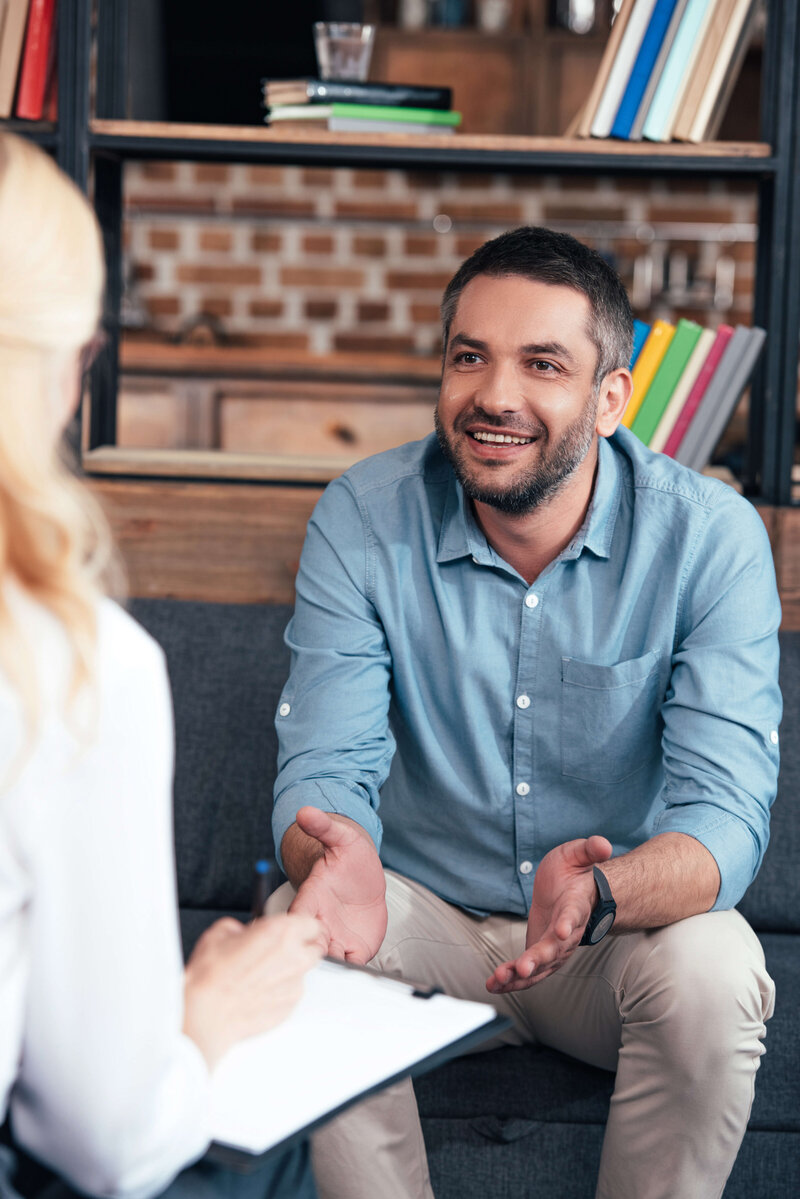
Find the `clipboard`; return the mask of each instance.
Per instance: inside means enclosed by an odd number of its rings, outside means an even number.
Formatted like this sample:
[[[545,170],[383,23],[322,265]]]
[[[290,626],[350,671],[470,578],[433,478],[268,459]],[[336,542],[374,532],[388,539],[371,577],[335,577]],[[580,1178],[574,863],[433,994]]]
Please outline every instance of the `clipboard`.
[[[285,1150],[345,1109],[403,1078],[417,1076],[497,1036],[512,1025],[489,1004],[451,998],[436,988],[419,987],[369,969],[326,960],[319,963],[307,976],[304,996],[285,1022],[272,1031],[239,1043],[225,1055],[212,1075],[212,1142],[207,1158],[243,1172],[255,1171],[268,1157]]]

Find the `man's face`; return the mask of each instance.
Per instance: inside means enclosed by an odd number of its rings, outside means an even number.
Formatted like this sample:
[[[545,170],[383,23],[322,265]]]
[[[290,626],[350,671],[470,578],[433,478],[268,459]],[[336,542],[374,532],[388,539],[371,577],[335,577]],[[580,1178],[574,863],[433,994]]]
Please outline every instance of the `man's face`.
[[[589,335],[590,305],[585,295],[565,286],[546,284],[516,276],[498,278],[478,275],[463,289],[450,331],[436,416],[436,427],[440,443],[466,493],[473,499],[508,513],[528,512],[563,488],[595,444],[598,403],[592,387],[598,352]]]

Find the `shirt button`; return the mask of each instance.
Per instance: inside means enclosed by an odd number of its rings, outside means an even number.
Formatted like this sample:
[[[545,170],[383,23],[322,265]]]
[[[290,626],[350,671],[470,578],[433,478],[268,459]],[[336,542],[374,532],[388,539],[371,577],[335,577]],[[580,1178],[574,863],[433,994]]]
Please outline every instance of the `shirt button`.
[[[531,701],[528,695],[524,694],[517,697],[516,703],[519,709],[526,709],[531,705]]]
[[[478,559],[477,557],[473,555],[472,558],[473,563],[478,564]]]
[[[539,597],[535,594],[528,594],[525,599],[525,603],[528,608],[532,609],[538,606],[539,602]]]
[[[531,862],[527,860],[520,862],[519,869],[521,873],[527,875],[533,870],[533,866]]]
[[[280,705],[279,710],[279,715],[282,717],[288,716],[291,711],[291,704],[285,702]]]
[[[777,745],[779,740],[779,735],[777,730],[772,730],[769,735],[770,742],[774,745]]]
[[[525,782],[520,782],[516,787],[516,793],[521,796],[527,796],[530,791],[530,786]]]

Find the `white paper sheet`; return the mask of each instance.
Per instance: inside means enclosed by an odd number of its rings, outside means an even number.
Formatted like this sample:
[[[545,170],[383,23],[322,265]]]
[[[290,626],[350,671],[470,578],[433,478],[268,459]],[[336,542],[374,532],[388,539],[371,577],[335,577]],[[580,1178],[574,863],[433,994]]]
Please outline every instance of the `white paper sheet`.
[[[429,998],[416,998],[407,984],[322,961],[307,975],[304,996],[287,1020],[276,1029],[238,1044],[221,1060],[213,1076],[213,1137],[216,1142],[260,1154],[358,1095],[401,1073],[408,1072],[414,1065],[494,1020],[497,1014],[491,1005],[464,1001],[437,994]]]

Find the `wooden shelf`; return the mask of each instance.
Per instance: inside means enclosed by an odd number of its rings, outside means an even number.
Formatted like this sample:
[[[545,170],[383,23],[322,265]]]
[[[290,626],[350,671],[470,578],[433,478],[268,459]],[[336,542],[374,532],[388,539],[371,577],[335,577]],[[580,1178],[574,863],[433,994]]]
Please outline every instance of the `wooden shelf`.
[[[469,134],[338,133],[320,129],[184,124],[154,122],[95,120],[90,123],[92,148],[124,153],[126,157],[204,159],[315,163],[319,165],[414,165],[456,169],[461,167],[538,168],[594,171],[600,169],[639,173],[654,169],[729,174],[769,174],[775,166],[770,145],[758,142],[714,142],[695,145],[672,143],[662,145],[608,140]]]
[[[83,471],[89,475],[160,479],[175,481],[205,480],[324,485],[345,471],[363,456],[359,453],[330,457],[283,456],[239,453],[220,450],[192,450],[128,449],[116,446],[103,446],[83,453],[81,461]]]
[[[264,378],[316,378],[322,374],[329,379],[362,379],[370,381],[378,377],[383,382],[438,382],[441,374],[440,358],[416,358],[412,356],[386,353],[336,353],[314,357],[304,350],[283,350],[231,344],[212,345],[178,344],[126,337],[122,340],[120,350],[120,367],[123,374],[194,376],[218,376]]]

